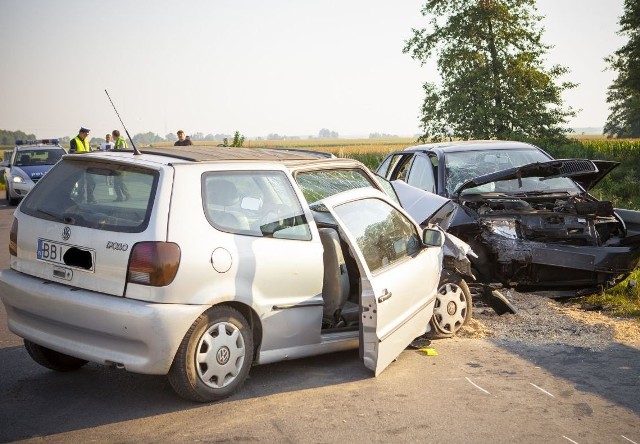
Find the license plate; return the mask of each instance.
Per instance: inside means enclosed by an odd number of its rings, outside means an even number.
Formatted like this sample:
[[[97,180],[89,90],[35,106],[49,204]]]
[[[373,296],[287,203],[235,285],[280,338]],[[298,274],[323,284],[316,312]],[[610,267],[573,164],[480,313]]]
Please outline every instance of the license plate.
[[[89,271],[94,271],[95,257],[95,250],[39,238],[37,249],[37,259],[48,262]],[[67,259],[65,262],[65,255],[67,255]]]

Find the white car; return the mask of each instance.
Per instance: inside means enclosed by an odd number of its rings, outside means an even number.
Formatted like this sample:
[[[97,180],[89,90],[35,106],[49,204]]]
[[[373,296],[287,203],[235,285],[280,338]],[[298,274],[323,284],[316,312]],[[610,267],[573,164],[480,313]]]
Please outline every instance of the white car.
[[[15,211],[10,237],[10,268],[0,271],[0,296],[6,308],[9,330],[24,338],[26,349],[36,362],[56,371],[74,370],[91,361],[145,374],[166,374],[174,390],[184,398],[205,403],[229,396],[243,383],[252,364],[261,364],[360,347],[364,365],[378,376],[412,340],[429,330],[442,266],[443,233],[438,227],[421,228],[400,206],[377,188],[375,177],[359,162],[294,151],[192,146],[150,150],[139,154],[114,151],[65,156],[34,188]]]
[[[59,144],[57,139],[46,139],[48,140],[17,141],[16,146],[3,162],[4,169],[5,195],[6,199],[10,205],[15,205],[23,198],[27,195],[34,186],[62,157],[66,152]]]

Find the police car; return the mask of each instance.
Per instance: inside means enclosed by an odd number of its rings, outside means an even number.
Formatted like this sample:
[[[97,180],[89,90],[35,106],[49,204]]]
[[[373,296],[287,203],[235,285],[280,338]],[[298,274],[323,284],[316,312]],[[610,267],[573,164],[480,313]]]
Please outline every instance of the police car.
[[[39,140],[22,140],[16,141],[16,145],[9,158],[2,163],[4,168],[5,195],[9,205],[16,205],[22,198],[28,194],[38,180],[40,180],[61,158],[66,152],[60,145],[58,139],[43,139]]]

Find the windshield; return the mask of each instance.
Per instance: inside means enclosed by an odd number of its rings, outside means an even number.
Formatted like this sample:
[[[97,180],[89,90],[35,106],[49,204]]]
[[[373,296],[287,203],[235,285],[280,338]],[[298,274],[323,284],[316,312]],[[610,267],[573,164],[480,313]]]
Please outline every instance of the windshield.
[[[361,188],[377,188],[372,182],[370,178],[362,171],[358,169],[330,169],[296,173],[295,179],[302,191],[306,200],[310,204],[344,191]]]
[[[66,152],[60,148],[52,148],[50,149],[26,150],[18,151],[16,155],[15,166],[27,166],[50,165],[57,163]]]
[[[552,159],[542,152],[536,149],[508,149],[502,150],[465,151],[448,153],[445,158],[446,172],[446,187],[448,195],[452,195],[464,182],[488,174],[507,169],[538,162],[546,162]],[[571,179],[562,177],[558,178],[548,179],[536,177],[521,178],[521,185],[517,179],[493,182],[463,190],[462,195],[485,193],[489,192],[510,193],[564,192],[580,192],[579,188]]]

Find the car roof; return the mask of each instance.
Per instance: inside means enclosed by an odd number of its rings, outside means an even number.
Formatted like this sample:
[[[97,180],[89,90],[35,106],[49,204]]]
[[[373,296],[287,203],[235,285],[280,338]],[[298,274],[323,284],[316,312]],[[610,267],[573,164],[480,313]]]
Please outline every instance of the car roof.
[[[206,146],[202,145],[192,146],[141,148],[140,151],[146,154],[153,154],[162,155],[178,159],[195,162],[212,161],[234,161],[239,160],[262,161],[311,160],[331,157],[331,154],[305,150],[285,149],[252,148],[230,147]]]
[[[535,149],[540,149],[537,147],[527,143],[515,141],[489,140],[470,140],[466,141],[461,141],[423,144],[406,148],[406,151],[428,151],[428,150],[446,152],[475,151],[484,150],[497,150],[518,148]]]
[[[358,161],[352,159],[338,158],[329,153],[297,149],[257,148],[225,147],[201,145],[193,146],[167,147],[143,147],[138,149],[142,154],[139,159],[167,165],[195,163],[216,163],[239,162],[278,163],[285,165],[290,168],[316,164],[326,165],[339,164],[361,165]],[[119,150],[115,151],[94,151],[83,155],[82,157],[88,156],[102,158],[131,159],[132,150]]]
[[[36,145],[24,145],[16,146],[16,151],[23,151],[27,150],[31,151],[36,150],[42,150],[55,149],[57,148],[61,150],[65,150],[59,145],[45,144],[38,144]]]

